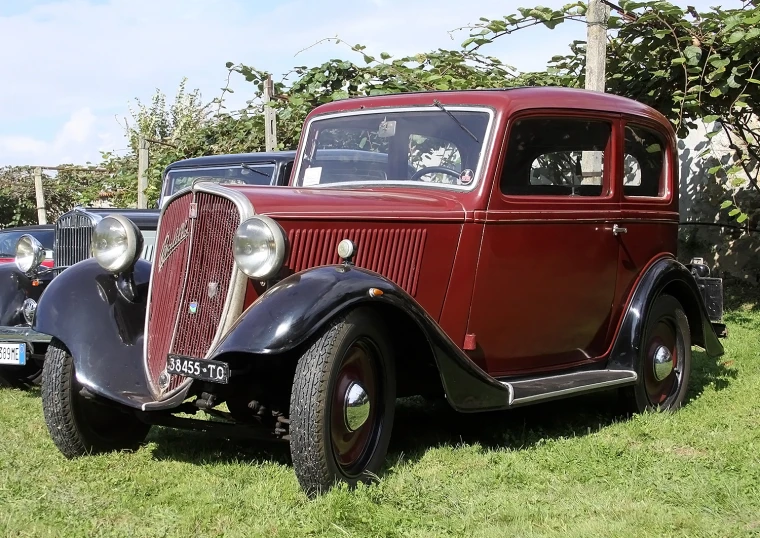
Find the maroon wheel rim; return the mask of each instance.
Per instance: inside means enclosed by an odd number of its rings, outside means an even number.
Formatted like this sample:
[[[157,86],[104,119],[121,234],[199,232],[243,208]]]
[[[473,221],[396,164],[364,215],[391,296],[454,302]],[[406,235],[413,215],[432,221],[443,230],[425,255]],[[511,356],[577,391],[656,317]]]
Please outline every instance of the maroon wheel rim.
[[[354,476],[360,474],[365,468],[374,451],[382,426],[382,388],[379,377],[379,353],[376,347],[369,339],[361,338],[353,342],[345,353],[332,391],[330,419],[332,450],[335,461],[346,476]],[[351,387],[358,384],[362,388],[369,406],[369,414],[360,426],[353,430],[347,425],[346,410],[347,396]]]
[[[680,385],[683,344],[677,326],[676,320],[671,317],[661,317],[650,330],[648,340],[644,351],[646,355],[644,363],[644,383],[649,401],[653,407],[667,407],[670,402],[677,394]],[[656,372],[656,359],[658,352],[662,355],[667,352],[672,359],[672,368],[665,378],[658,379]]]

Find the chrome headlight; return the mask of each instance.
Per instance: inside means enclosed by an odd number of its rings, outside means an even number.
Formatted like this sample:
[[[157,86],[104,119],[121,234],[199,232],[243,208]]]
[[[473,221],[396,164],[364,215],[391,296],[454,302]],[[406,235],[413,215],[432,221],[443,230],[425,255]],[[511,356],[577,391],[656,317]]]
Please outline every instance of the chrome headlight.
[[[254,216],[241,223],[236,231],[233,244],[235,261],[242,272],[252,278],[259,280],[266,280],[275,276],[279,271],[284,261],[286,248],[286,239],[283,231],[273,219],[265,216]]]
[[[141,232],[132,221],[121,215],[111,215],[104,218],[97,223],[92,234],[92,253],[98,263],[106,270],[113,273],[119,273],[131,268],[134,264],[141,252],[143,244],[143,238]]]
[[[18,269],[24,273],[31,273],[37,270],[40,266],[45,257],[45,249],[36,238],[27,234],[23,234],[17,242],[16,249],[15,262]]]

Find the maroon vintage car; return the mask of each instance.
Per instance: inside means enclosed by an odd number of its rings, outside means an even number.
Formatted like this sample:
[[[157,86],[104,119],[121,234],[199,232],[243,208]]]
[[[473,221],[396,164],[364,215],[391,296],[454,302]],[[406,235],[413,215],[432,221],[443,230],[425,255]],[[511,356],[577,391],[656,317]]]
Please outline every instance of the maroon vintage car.
[[[162,208],[153,265],[139,259],[141,233],[125,219],[110,216],[99,223],[93,237],[94,258],[69,269],[51,283],[38,308],[35,329],[54,336],[43,370],[43,407],[52,440],[67,457],[139,446],[152,424],[288,440],[296,476],[310,495],[339,482],[368,481],[382,467],[393,423],[395,398],[408,395],[444,395],[453,408],[464,413],[502,409],[599,390],[616,389],[634,411],[677,409],[685,400],[695,344],[714,357],[721,355],[721,284],[702,263],[683,265],[677,261],[678,197],[676,138],[662,115],[636,102],[604,94],[559,88],[525,88],[512,90],[415,93],[345,100],[320,106],[306,120],[289,187],[279,189],[199,183],[174,195]],[[217,418],[213,421],[185,417],[200,410]]]

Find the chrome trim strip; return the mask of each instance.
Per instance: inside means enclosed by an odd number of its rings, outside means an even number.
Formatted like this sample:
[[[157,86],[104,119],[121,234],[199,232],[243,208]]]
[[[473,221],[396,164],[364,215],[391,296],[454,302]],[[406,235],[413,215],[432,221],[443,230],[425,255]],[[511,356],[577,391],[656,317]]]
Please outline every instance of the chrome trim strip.
[[[320,114],[314,116],[310,119],[302,132],[301,139],[304,143],[300,145],[295,158],[292,178],[296,181],[301,171],[305,143],[308,139],[313,122],[342,117],[372,114],[384,114],[400,112],[434,112],[445,114],[441,109],[431,103],[430,105],[370,108],[341,112]],[[485,105],[450,105],[443,103],[447,111],[487,113],[489,117],[484,138],[481,142],[480,154],[475,172],[475,177],[471,184],[465,187],[448,184],[434,184],[439,188],[447,185],[446,189],[458,192],[470,192],[480,185],[482,178],[485,174],[483,165],[486,158],[486,153],[491,154],[494,150],[489,150],[494,136],[494,122],[495,112],[493,108]],[[374,183],[368,182],[353,182],[337,183],[342,186],[388,185],[387,181]],[[417,187],[421,185],[427,186],[426,182],[407,182],[400,182],[405,186]],[[297,188],[331,188],[324,186],[316,185],[312,186],[292,185]],[[335,187],[336,184],[326,184]]]
[[[513,398],[512,394],[514,389],[511,383],[507,382],[501,382],[510,388],[510,406],[515,406],[545,400],[550,400],[559,396],[588,392],[614,386],[632,384],[638,380],[638,376],[635,372],[627,370],[605,370],[608,372],[630,373],[629,377],[611,380],[554,391],[521,398]],[[563,375],[547,377],[547,379],[555,379],[565,377],[570,377],[577,374],[565,374]]]

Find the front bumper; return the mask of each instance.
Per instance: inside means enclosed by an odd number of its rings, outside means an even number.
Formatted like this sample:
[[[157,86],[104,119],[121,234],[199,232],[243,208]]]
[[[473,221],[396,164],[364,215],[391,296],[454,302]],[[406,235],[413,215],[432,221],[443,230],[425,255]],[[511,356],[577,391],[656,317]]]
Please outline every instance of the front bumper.
[[[15,343],[48,344],[51,340],[52,336],[34,331],[30,326],[0,326],[0,343]]]

